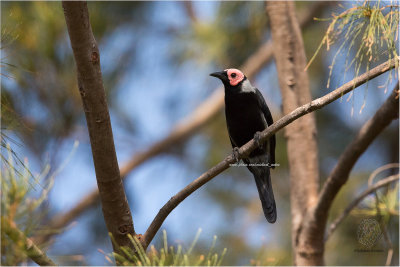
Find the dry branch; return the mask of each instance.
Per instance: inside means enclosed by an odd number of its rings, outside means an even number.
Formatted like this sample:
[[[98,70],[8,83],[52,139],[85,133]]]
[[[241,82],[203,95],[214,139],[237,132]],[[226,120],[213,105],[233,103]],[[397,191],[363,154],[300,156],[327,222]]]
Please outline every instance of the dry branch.
[[[371,186],[363,192],[346,207],[346,208],[330,226],[327,233],[325,238],[325,242],[326,242],[339,225],[351,211],[352,210],[366,197],[380,188],[385,186],[393,182],[399,181],[399,174],[395,174],[397,175],[393,175],[381,180],[375,184]]]
[[[368,81],[394,68],[396,64],[396,60],[392,60],[378,66],[363,74],[357,77],[351,81],[324,96],[314,100],[302,106],[297,108],[277,121],[261,133],[260,142],[262,143],[279,130],[299,118],[311,112],[319,109],[332,102]],[[171,212],[176,207],[187,197],[213,178],[228,168],[230,164],[235,163],[235,159],[231,154],[222,161],[204,173],[171,198],[160,210],[145,233],[142,242],[144,248],[147,248],[164,221]],[[253,139],[240,148],[239,151],[240,158],[246,158],[257,146]]]
[[[88,128],[96,176],[102,207],[104,219],[108,230],[113,236],[117,245],[113,244],[115,252],[118,246],[127,246],[133,248],[133,246],[126,234],[135,235],[132,218],[120,175],[115,149],[111,124],[102,77],[100,65],[100,56],[96,41],[93,35],[90,23],[88,10],[86,2],[73,2],[63,1],[62,4],[72,48],[77,68],[78,84],[79,89],[82,100]]]
[[[38,248],[32,240],[25,236],[25,235],[22,231],[18,229],[14,222],[11,222],[6,218],[2,216],[1,219],[1,226],[7,236],[19,247],[25,252],[30,259],[36,263],[41,266],[57,266],[39,247]]]
[[[299,239],[311,240],[321,242],[321,252],[324,248],[324,236],[327,219],[332,202],[340,189],[348,179],[350,172],[357,160],[384,128],[389,125],[392,120],[398,117],[398,102],[397,93],[398,83],[390,96],[375,114],[360,130],[355,138],[346,148],[339,159],[337,164],[324,184],[318,198],[318,202],[313,206],[308,209],[300,228],[297,234]],[[398,58],[383,64],[390,63],[393,67],[398,66]],[[365,78],[369,79],[367,74]]]
[[[366,122],[360,130],[355,138],[346,148],[339,159],[335,167],[322,187],[317,204],[314,210],[313,210],[317,225],[317,227],[324,230],[329,210],[336,195],[348,179],[350,172],[360,156],[361,156],[373,141],[394,119],[398,118],[398,108],[399,100],[397,97],[398,83],[388,98],[371,119]]]

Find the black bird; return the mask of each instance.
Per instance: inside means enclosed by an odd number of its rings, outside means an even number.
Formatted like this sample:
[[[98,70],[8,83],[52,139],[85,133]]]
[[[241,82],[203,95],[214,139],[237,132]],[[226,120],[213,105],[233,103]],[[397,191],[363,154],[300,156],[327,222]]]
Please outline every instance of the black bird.
[[[237,153],[237,149],[249,141],[254,137],[256,142],[258,142],[260,133],[274,122],[270,111],[261,93],[257,88],[253,87],[245,75],[239,69],[227,69],[223,71],[211,73],[210,75],[218,78],[223,82],[225,89],[225,113],[228,132],[235,156]],[[264,214],[268,222],[274,223],[277,217],[276,206],[273,193],[270,174],[270,168],[274,168],[275,162],[275,149],[276,143],[275,134],[261,146],[252,151],[248,158],[242,159],[252,173],[255,179]]]

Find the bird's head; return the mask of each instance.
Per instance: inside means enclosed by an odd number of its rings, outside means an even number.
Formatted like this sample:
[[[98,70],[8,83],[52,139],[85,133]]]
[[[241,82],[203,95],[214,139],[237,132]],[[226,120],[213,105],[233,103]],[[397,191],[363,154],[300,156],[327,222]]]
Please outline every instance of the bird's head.
[[[238,69],[230,68],[232,69],[227,69],[223,71],[211,73],[210,76],[216,77],[220,79],[226,87],[236,87],[241,85],[241,83],[247,79],[245,75],[239,70]]]

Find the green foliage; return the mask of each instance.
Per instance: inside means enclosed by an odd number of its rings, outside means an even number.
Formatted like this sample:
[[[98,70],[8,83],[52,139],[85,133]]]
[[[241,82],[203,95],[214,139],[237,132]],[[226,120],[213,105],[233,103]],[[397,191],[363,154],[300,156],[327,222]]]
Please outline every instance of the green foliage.
[[[106,255],[106,259],[112,264],[111,256],[115,258],[116,262],[120,265],[129,266],[133,265],[142,266],[220,266],[226,253],[227,249],[225,248],[220,254],[215,252],[214,253],[217,237],[214,236],[212,244],[207,254],[208,255],[195,253],[194,249],[200,235],[202,229],[199,229],[190,247],[186,251],[180,244],[176,248],[168,245],[166,230],[163,230],[163,247],[158,250],[152,245],[147,253],[146,252],[137,238],[129,235],[129,237],[137,253],[131,249],[126,247],[120,247],[120,253],[113,252],[110,256]]]
[[[369,198],[365,198],[363,201],[365,205],[362,209],[354,209],[352,212],[357,215],[372,216],[382,216],[386,222],[389,220],[392,215],[397,217],[400,215],[398,211],[399,210],[398,195],[398,183],[396,183],[394,187],[389,184],[383,189],[374,192],[374,197]],[[368,181],[368,185],[372,186],[374,180],[385,171],[389,170],[393,171],[399,168],[398,163],[390,163],[382,166],[373,171],[370,175]],[[400,174],[394,174],[398,176]]]
[[[339,55],[345,55],[345,61],[343,75],[343,81],[346,77],[346,74],[352,66],[354,69],[354,76],[360,75],[363,65],[366,71],[370,70],[371,63],[383,60],[389,60],[398,56],[395,40],[398,38],[399,30],[398,26],[400,12],[394,5],[382,6],[382,1],[364,1],[363,4],[355,6],[346,10],[339,15],[333,14],[330,24],[318,48],[311,59],[306,68],[308,68],[324,45],[326,45],[326,49],[330,50],[331,46],[336,43],[341,43],[334,55],[330,69],[326,88],[330,87],[331,78],[334,66]],[[360,114],[365,106],[365,97],[364,102],[360,110]],[[390,74],[386,84],[386,88],[391,78]],[[367,95],[367,88],[364,94]]]
[[[50,173],[50,165],[47,164],[40,174],[33,177],[29,169],[28,163],[25,159],[24,165],[17,164],[14,159],[16,153],[11,150],[10,145],[6,146],[8,157],[2,166],[1,171],[1,216],[2,218],[22,231],[25,236],[39,235],[41,231],[38,227],[39,223],[47,212],[47,207],[44,205],[48,197],[49,192],[53,185],[54,178],[65,166],[68,161],[72,156],[77,147],[78,143],[76,142],[72,151],[64,163],[59,168]],[[26,252],[21,244],[14,243],[4,232],[2,227],[1,236],[1,263],[5,265],[16,265],[21,262],[27,260]],[[2,155],[6,154],[2,152]]]
[[[378,61],[381,55],[385,55],[387,59],[395,58],[398,54],[396,48],[395,39],[398,34],[399,12],[395,7],[391,6],[380,7],[380,1],[373,2],[374,4],[372,7],[370,1],[365,1],[362,5],[353,7],[338,15],[334,14],[330,24],[319,47],[310,61],[308,67],[313,61],[323,45],[326,45],[328,51],[334,43],[344,40],[335,55],[331,67],[331,73],[335,63],[335,59],[345,46],[347,47],[346,62],[346,71],[354,64],[357,75],[365,58],[367,61],[367,71],[371,62]],[[349,63],[349,57],[351,50],[359,41],[359,45],[355,56]],[[389,12],[383,12],[387,9],[390,9]]]
[[[373,197],[364,199],[362,208],[354,209],[352,212],[353,215],[366,216],[383,216],[386,221],[392,216],[399,217],[399,198],[398,194],[399,190],[399,186],[397,182],[393,188],[388,187],[387,190],[381,190],[382,192],[377,192],[377,198]]]
[[[3,53],[3,50],[12,44],[18,37],[18,36],[15,31],[15,29],[6,27],[3,24],[1,27],[1,34],[0,49]],[[9,68],[14,68],[15,66],[11,64],[6,62],[6,58],[3,54],[0,60],[0,75],[4,77],[10,78],[3,72],[4,68],[8,69]]]

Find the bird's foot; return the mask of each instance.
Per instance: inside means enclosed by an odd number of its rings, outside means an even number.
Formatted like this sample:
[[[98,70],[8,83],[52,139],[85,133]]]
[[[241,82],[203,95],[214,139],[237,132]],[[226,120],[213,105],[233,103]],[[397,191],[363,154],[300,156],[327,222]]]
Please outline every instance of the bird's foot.
[[[233,156],[235,160],[235,162],[239,162],[240,160],[240,156],[239,149],[238,147],[234,147],[232,151]]]
[[[261,132],[257,131],[254,135],[254,141],[257,146],[258,147],[262,146],[261,145],[261,141],[260,143],[261,139]]]

